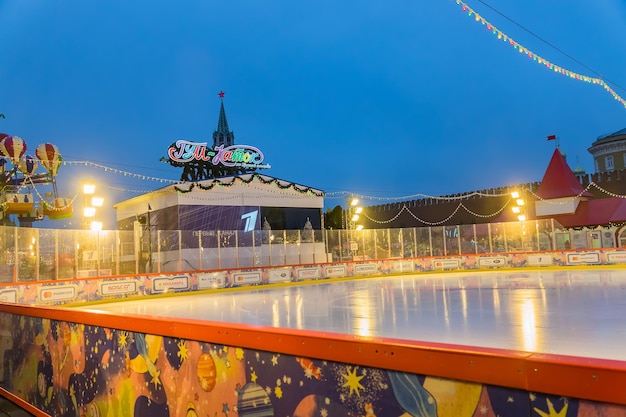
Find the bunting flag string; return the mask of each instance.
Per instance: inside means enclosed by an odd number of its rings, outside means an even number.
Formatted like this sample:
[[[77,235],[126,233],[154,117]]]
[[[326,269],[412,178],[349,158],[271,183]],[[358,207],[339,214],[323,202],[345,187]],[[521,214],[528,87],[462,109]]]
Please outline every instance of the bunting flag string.
[[[507,43],[521,54],[523,54],[537,63],[554,72],[559,73],[572,79],[601,86],[617,101],[626,108],[626,100],[623,98],[603,80],[600,78],[583,75],[559,66],[540,56],[533,52],[504,33],[492,24],[461,0],[455,0],[456,4],[461,6],[461,11],[465,13],[470,17],[474,17],[475,21],[483,26],[500,40]]]

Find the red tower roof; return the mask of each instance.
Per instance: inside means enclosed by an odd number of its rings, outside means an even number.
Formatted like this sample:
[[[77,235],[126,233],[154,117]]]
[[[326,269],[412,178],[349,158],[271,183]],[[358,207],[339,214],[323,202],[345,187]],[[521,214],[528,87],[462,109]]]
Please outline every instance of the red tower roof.
[[[537,195],[543,199],[550,199],[579,196],[588,197],[592,197],[592,194],[584,189],[565,160],[559,149],[555,149],[553,155],[538,189]]]

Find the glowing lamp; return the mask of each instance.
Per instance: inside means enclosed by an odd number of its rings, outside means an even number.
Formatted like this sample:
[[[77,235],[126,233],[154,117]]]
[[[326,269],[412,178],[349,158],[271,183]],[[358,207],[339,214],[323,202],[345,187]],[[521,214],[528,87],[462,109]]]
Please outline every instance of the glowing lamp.
[[[86,194],[91,194],[95,193],[95,184],[84,184],[83,189],[83,193]]]

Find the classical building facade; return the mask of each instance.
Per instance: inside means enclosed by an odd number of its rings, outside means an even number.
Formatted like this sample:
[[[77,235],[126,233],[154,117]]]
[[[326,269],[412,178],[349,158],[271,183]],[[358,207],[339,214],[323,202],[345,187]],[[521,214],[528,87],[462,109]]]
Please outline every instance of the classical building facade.
[[[596,173],[601,172],[621,170],[626,168],[626,128],[607,135],[603,135],[597,138],[597,139],[588,150],[592,154],[594,161],[594,168]]]

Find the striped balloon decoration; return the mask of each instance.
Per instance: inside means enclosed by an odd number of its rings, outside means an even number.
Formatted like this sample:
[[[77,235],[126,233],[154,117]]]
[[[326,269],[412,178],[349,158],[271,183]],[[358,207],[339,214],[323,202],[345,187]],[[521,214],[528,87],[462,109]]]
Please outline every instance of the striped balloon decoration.
[[[51,175],[56,175],[59,167],[62,161],[61,155],[56,145],[49,143],[44,143],[37,146],[36,151],[36,157],[40,160],[43,167],[46,168]]]
[[[8,158],[14,165],[18,165],[21,158],[25,153],[27,148],[25,141],[21,138],[17,136],[7,136],[0,141],[0,153]]]

